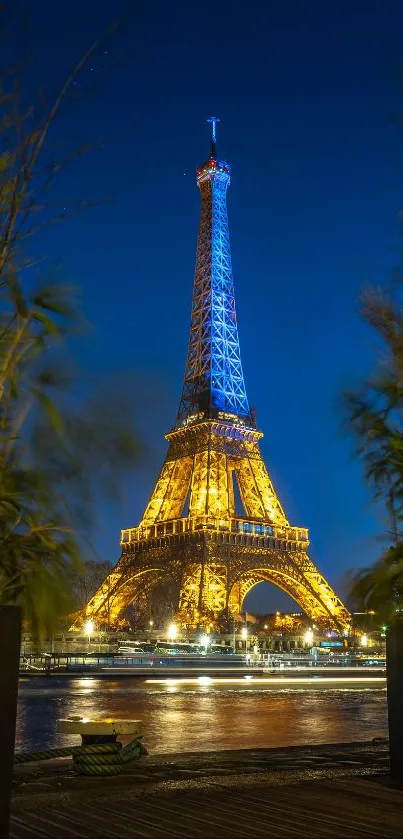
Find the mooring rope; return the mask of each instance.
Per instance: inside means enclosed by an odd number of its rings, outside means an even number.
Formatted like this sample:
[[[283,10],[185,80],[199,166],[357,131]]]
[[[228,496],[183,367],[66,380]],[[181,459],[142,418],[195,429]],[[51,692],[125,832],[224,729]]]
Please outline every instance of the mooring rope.
[[[58,748],[33,752],[27,752],[13,755],[15,764],[48,760],[54,758],[72,756],[76,773],[82,775],[116,775],[121,772],[124,764],[136,759],[148,753],[142,742],[141,736],[137,736],[131,742],[124,746],[118,741],[110,743],[85,745],[73,747]]]

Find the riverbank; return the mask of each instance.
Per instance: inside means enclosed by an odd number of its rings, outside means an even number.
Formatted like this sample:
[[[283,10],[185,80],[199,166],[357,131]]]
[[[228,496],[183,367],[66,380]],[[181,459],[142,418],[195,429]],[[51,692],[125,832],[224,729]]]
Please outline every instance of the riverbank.
[[[201,682],[207,685],[241,684],[247,681],[263,685],[278,685],[293,684],[323,686],[336,685],[342,682],[348,684],[365,684],[382,687],[386,684],[386,675],[356,669],[355,672],[323,670],[302,672],[296,670],[270,671],[265,672],[260,669],[248,668],[229,669],[224,672],[220,669],[208,668],[186,668],[181,669],[173,667],[148,669],[140,668],[111,668],[87,670],[80,671],[72,669],[68,672],[30,672],[20,674],[20,681],[27,679],[61,679],[65,680],[81,678],[90,680],[95,678],[107,680],[116,679],[120,680],[131,679],[146,680],[147,683],[156,684],[197,685]]]
[[[308,656],[297,657],[280,655],[257,659],[252,656],[204,654],[169,655],[145,653],[131,654],[76,653],[78,654],[42,654],[20,658],[20,676],[28,678],[47,676],[63,676],[86,675],[107,678],[110,673],[120,678],[150,676],[156,673],[177,676],[186,673],[215,676],[240,674],[261,675],[298,675],[326,674],[336,676],[357,675],[386,677],[386,662],[378,657],[332,659]]]
[[[378,740],[369,742],[280,749],[247,749],[209,753],[195,753],[146,756],[127,766],[120,776],[104,779],[74,776],[71,760],[61,759],[46,763],[20,765],[15,768],[12,813],[11,839],[27,839],[31,837],[109,837],[126,836],[171,837],[264,837],[313,837],[403,837],[403,792],[392,788],[388,777],[389,761],[387,740]]]

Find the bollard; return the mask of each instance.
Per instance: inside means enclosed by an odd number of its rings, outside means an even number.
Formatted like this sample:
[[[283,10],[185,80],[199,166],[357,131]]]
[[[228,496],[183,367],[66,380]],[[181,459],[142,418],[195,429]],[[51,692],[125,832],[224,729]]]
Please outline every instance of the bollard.
[[[403,716],[402,712],[403,702],[403,618],[398,617],[392,622],[390,627],[387,631],[386,642],[387,670],[387,691],[390,759],[392,780],[399,788],[403,788]]]
[[[109,719],[93,720],[77,717],[57,720],[57,730],[64,733],[77,734],[81,736],[82,745],[73,749],[73,759],[76,772],[81,775],[93,775],[108,776],[120,774],[124,764],[146,753],[146,749],[142,746],[140,733],[141,727],[141,720],[114,721]],[[130,735],[134,738],[125,748],[117,739],[117,735]]]

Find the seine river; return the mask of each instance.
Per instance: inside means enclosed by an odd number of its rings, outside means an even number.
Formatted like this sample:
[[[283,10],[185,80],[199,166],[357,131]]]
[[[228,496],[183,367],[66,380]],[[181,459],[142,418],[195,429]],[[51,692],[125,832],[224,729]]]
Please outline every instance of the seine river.
[[[383,737],[387,735],[386,690],[381,687],[334,687],[314,689],[310,685],[285,689],[252,683],[229,685],[202,684],[185,685],[175,681],[157,684],[141,679],[51,678],[21,679],[19,693],[16,750],[23,751],[77,743],[77,738],[56,733],[56,719],[76,715],[95,718],[138,719],[143,720],[143,740],[151,753],[203,751],[226,749],[257,748],[353,741]]]

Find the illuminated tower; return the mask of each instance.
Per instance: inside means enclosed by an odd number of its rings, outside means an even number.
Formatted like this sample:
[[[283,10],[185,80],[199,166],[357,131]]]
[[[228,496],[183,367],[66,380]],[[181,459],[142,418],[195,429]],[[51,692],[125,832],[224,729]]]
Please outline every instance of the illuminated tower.
[[[86,614],[99,621],[115,622],[123,610],[134,600],[147,610],[154,589],[162,584],[174,586],[177,619],[188,626],[214,625],[221,617],[238,615],[245,597],[252,587],[263,580],[271,582],[293,597],[310,618],[318,624],[342,630],[350,624],[350,614],[307,554],[308,529],[289,525],[268,473],[259,448],[260,433],[248,403],[241,362],[235,306],[226,200],[226,194],[230,179],[230,166],[218,158],[216,148],[216,118],[212,118],[212,146],[210,156],[197,171],[197,182],[201,195],[201,207],[189,342],[182,394],[175,426],[167,435],[168,451],[154,490],[139,526],[121,532],[122,555],[117,565],[87,606]]]

